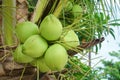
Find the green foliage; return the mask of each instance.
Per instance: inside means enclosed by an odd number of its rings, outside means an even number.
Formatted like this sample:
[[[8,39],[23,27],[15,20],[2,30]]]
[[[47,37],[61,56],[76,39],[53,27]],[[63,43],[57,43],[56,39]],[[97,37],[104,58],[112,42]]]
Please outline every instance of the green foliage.
[[[71,10],[66,10],[66,8],[63,8],[63,10],[60,16],[59,15],[59,19],[60,19],[62,23],[65,28],[66,29],[73,28],[71,29],[75,30],[77,35],[78,35],[80,42],[88,42],[96,38],[100,38],[104,36],[108,36],[106,35],[111,34],[115,40],[114,30],[110,27],[111,25],[114,26],[119,26],[119,22],[118,24],[119,19],[110,20],[111,16],[111,15],[114,16],[116,15],[112,15],[114,12],[109,13],[109,8],[105,5],[107,2],[106,0],[106,2],[101,0],[96,2],[95,0],[69,0],[67,1],[71,2],[72,6],[77,5],[82,6],[80,7],[84,10],[81,12],[79,12],[79,16],[76,17],[78,18],[75,18],[72,12],[72,8]],[[96,53],[100,47],[101,49],[101,44],[100,44],[94,49],[96,49]]]
[[[28,2],[28,10],[29,12],[33,12],[35,8],[36,4],[38,0],[27,0]]]
[[[107,76],[106,77],[110,80],[120,80],[120,50],[117,52],[114,51],[109,53],[110,55],[118,59],[118,61],[114,62],[112,61],[114,60],[108,61],[103,60],[103,65],[104,63],[105,68],[103,68],[104,71]]]
[[[91,68],[85,64],[80,61],[80,60],[81,59],[76,56],[72,57],[69,59],[67,66],[66,64],[66,68],[68,69],[68,72],[63,75],[65,75],[65,79],[72,80],[80,80],[84,78],[88,75],[91,70]]]
[[[102,62],[104,66],[105,67],[99,67],[95,69],[94,68],[88,76],[87,76],[85,80],[99,80],[103,79],[114,80],[120,80],[120,50],[117,52],[114,51],[109,53],[112,57],[114,57],[118,59],[118,61],[114,62],[116,61],[110,60],[103,60]]]
[[[120,59],[120,49],[118,52],[114,51],[109,53],[111,56],[116,57],[119,61]]]
[[[110,80],[120,80],[120,69],[119,71],[120,67],[120,62],[115,62],[115,63],[111,61],[103,61],[103,63],[105,67],[106,68],[102,68],[104,72],[105,75],[105,79],[106,78]]]

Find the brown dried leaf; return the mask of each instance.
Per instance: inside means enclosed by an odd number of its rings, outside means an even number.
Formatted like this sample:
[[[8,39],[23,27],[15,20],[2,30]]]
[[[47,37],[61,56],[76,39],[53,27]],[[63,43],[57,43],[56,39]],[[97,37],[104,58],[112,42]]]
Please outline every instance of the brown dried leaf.
[[[0,76],[4,76],[5,74],[5,72],[2,64],[0,62]]]
[[[14,77],[8,76],[4,76],[0,77],[0,80],[20,80],[21,74],[20,76]],[[22,80],[35,80],[34,77],[34,75],[24,75],[22,78]]]
[[[57,80],[55,78],[50,75],[48,75],[47,73],[43,75],[40,79],[41,80]]]
[[[28,7],[26,2],[25,1],[21,3],[17,3],[17,8],[16,15],[17,13],[16,17],[18,22],[23,22],[29,19],[27,19],[28,17]]]
[[[22,3],[26,1],[27,0],[16,0],[20,3]]]
[[[24,66],[16,63],[17,62],[14,62],[12,57],[7,57],[6,61],[3,63],[3,65],[6,71],[7,70],[11,70],[24,68]]]

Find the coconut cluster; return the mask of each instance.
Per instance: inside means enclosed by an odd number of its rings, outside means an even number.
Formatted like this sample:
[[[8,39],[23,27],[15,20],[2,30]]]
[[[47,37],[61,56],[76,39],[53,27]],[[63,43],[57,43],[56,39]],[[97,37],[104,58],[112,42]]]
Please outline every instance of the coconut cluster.
[[[67,50],[77,46],[79,45],[79,41],[78,37],[74,31],[73,30],[69,30],[69,31],[63,33],[63,28],[61,23],[58,18],[56,18],[53,14],[49,14],[51,15],[46,16],[41,23],[39,28],[36,24],[35,24],[29,21],[24,22],[16,24],[16,34],[20,43],[16,49],[13,54],[14,60],[19,63],[29,63],[33,66],[37,67],[41,72],[54,71],[58,71],[63,70],[68,60],[68,57]]]

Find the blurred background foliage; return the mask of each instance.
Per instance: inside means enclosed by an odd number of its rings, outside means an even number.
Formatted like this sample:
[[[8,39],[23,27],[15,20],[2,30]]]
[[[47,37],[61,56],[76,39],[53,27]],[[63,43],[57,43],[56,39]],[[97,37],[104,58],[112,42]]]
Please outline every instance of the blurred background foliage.
[[[110,56],[115,58],[111,59],[112,60],[102,60],[102,62],[103,66],[95,68],[91,71],[89,75],[88,74],[85,80],[99,80],[103,79],[110,80],[119,80],[120,78],[120,50],[118,51],[114,51],[109,53]],[[113,60],[114,59],[115,59],[116,57],[117,61]]]

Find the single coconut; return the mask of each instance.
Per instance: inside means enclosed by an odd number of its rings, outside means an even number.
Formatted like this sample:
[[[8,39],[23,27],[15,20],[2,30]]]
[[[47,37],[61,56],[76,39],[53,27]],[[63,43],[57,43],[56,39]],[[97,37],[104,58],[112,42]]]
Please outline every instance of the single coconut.
[[[31,62],[30,64],[36,67],[41,71],[39,72],[46,72],[50,71],[50,69],[46,64],[44,60],[44,57],[41,57]]]
[[[28,63],[34,60],[33,59],[33,58],[24,54],[22,51],[22,45],[19,45],[16,49],[14,53],[13,52],[13,57],[16,62],[21,63]]]
[[[75,17],[81,16],[80,15],[83,11],[82,7],[77,4],[75,4],[72,9],[72,12],[74,16]]]
[[[45,39],[49,41],[53,41],[59,39],[59,38],[62,33],[62,25],[60,21],[59,22],[59,18],[58,20],[53,14],[49,14],[51,15],[46,16],[43,20],[40,25],[40,35],[44,37]]]
[[[27,21],[26,22],[18,23],[16,26],[16,34],[21,43],[23,43],[27,40],[26,39],[33,35],[38,34],[39,34],[39,30],[37,25],[31,22]]]
[[[70,11],[72,9],[73,5],[71,1],[67,1],[66,5],[65,6],[65,11]]]
[[[23,45],[23,53],[34,58],[40,57],[43,56],[44,53],[48,47],[48,45],[45,39],[44,39],[39,35],[34,35],[30,37],[25,41],[25,43]]]
[[[64,33],[61,37],[60,41],[61,43],[67,50],[73,48],[77,47],[80,43],[79,44],[79,39],[77,35],[74,31],[75,30],[69,30],[69,31]]]
[[[68,56],[67,52],[64,47],[59,44],[54,44],[50,46],[47,50],[44,56],[46,65],[53,71],[59,71],[63,69],[66,64],[68,60]]]

